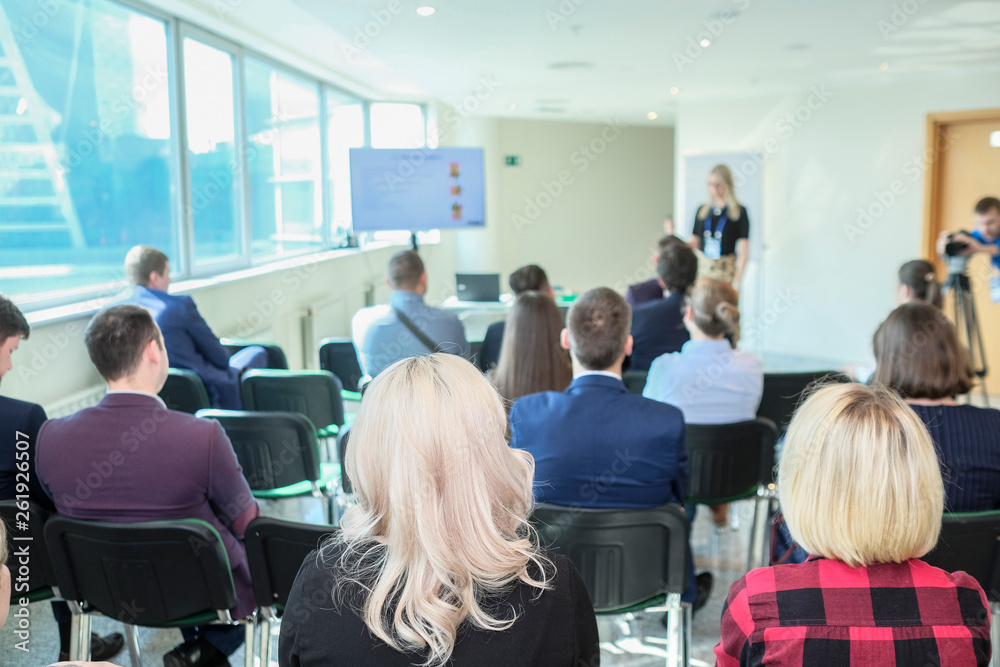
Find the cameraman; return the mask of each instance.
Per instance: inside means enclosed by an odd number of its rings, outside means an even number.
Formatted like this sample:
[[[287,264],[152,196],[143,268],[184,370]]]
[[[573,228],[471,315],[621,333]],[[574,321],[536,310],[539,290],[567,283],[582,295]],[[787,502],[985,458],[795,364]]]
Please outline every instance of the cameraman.
[[[985,197],[976,204],[974,214],[975,229],[970,233],[962,231],[953,233],[943,232],[939,237],[937,245],[938,254],[944,259],[946,255],[945,248],[946,244],[954,243],[960,245],[952,247],[958,250],[957,255],[962,256],[968,256],[977,253],[985,253],[991,256],[994,267],[1000,271],[1000,200],[995,197]]]

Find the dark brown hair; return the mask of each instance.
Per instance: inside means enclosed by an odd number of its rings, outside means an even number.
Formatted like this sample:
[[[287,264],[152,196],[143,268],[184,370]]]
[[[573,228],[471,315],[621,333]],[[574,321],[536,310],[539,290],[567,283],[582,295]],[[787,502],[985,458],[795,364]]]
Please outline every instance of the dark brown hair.
[[[937,278],[934,266],[928,261],[920,259],[904,263],[899,270],[898,275],[899,283],[908,287],[914,298],[928,303],[940,309],[942,304],[942,292],[941,285]]]
[[[602,370],[611,366],[623,353],[631,329],[631,310],[624,298],[612,289],[605,287],[599,287],[588,291],[576,299],[570,309],[567,318],[567,324],[572,352],[583,367],[588,370]]]
[[[127,377],[136,371],[140,363],[143,352],[150,341],[156,340],[162,345],[161,334],[149,311],[139,306],[131,305],[116,305],[98,312],[89,323],[84,334],[84,339],[91,361],[105,380],[112,381]]]
[[[415,250],[404,250],[396,253],[389,259],[387,270],[389,283],[393,289],[412,289],[416,287],[425,271],[423,261]]]
[[[675,243],[686,244],[683,240],[678,237],[674,235],[665,235],[659,239],[657,246],[658,252],[662,252],[668,246]]]
[[[976,214],[985,215],[991,210],[995,210],[1000,214],[1000,199],[990,196],[983,198],[977,202],[974,211]]]
[[[572,369],[569,354],[560,344],[560,334],[563,327],[563,318],[558,308],[549,296],[536,291],[525,291],[518,296],[507,319],[498,365],[491,376],[501,396],[511,402],[523,395],[545,391],[563,391],[572,380]]]
[[[685,243],[669,243],[660,252],[657,264],[657,272],[666,289],[672,292],[685,293],[696,280],[698,265],[697,257],[692,249]]]
[[[148,286],[150,273],[155,272],[162,275],[166,272],[168,258],[163,252],[148,246],[137,245],[128,252],[125,262],[126,274],[131,285]]]
[[[914,302],[897,307],[880,326],[874,335],[874,349],[877,365],[872,381],[895,389],[903,398],[926,399],[938,399],[967,393],[973,387],[975,375],[969,353],[959,341],[954,328],[941,311],[928,303]]]
[[[28,339],[30,332],[30,327],[25,317],[16,305],[9,299],[0,294],[0,345],[11,337],[17,336],[21,338]]]
[[[532,291],[547,292],[550,286],[546,273],[540,266],[532,264],[521,267],[513,272],[509,278],[508,283],[515,297],[523,292]]]
[[[737,335],[739,331],[740,314],[738,306],[738,292],[728,283],[716,279],[702,278],[697,281],[689,296],[689,303],[693,312],[695,325],[705,334],[712,337],[717,337],[727,333]]]

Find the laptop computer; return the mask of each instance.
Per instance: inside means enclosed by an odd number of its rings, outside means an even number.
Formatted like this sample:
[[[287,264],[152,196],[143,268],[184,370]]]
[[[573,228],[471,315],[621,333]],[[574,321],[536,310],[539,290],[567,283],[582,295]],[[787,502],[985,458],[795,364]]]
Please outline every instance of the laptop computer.
[[[460,301],[493,302],[500,302],[500,274],[456,274],[457,298]]]

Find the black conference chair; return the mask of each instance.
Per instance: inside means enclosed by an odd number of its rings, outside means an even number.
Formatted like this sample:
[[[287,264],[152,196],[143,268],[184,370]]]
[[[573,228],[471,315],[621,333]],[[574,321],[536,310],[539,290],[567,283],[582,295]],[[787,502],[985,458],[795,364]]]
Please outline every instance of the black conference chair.
[[[203,382],[199,376],[192,371],[186,369],[170,368],[167,379],[159,394],[169,409],[193,414],[200,410],[210,408],[211,404]]]
[[[319,353],[320,369],[332,372],[341,382],[344,398],[348,400],[360,400],[359,383],[364,375],[359,359],[357,350],[351,338],[330,337],[324,339],[320,342]]]
[[[258,342],[251,340],[227,338],[223,338],[219,341],[226,347],[229,352],[230,356],[247,347],[256,345],[262,347],[267,352],[268,364],[267,369],[287,370],[289,367],[286,356],[282,348],[275,344]]]
[[[689,665],[691,607],[680,600],[687,583],[689,522],[682,508],[673,504],[651,509],[599,510],[540,504],[534,510],[531,520],[544,547],[566,555],[581,573],[597,614],[629,614],[640,611],[667,612],[667,666]]]
[[[229,438],[254,496],[261,499],[278,500],[306,496],[324,499],[324,510],[328,521],[333,521],[336,516],[334,505],[334,487],[340,474],[340,464],[321,462],[320,450],[315,428],[304,415],[292,412],[263,412],[216,410],[200,410],[196,416],[218,420]]]
[[[765,534],[770,502],[776,494],[773,481],[774,451],[777,435],[774,423],[765,418],[759,417],[755,420],[730,424],[712,425],[688,424],[686,428],[686,445],[689,457],[689,487],[686,502],[692,503],[716,505],[756,496],[756,501],[748,562],[749,569],[765,565],[767,556]]]
[[[622,373],[623,382],[630,393],[640,395],[643,393],[647,381],[648,371],[627,370]]]
[[[16,610],[21,598],[26,598],[30,603],[60,597],[56,584],[44,537],[44,526],[51,514],[42,507],[32,501],[21,501],[21,505],[16,500],[2,500],[0,504],[0,516],[7,528],[8,565],[13,577],[22,577],[19,569],[22,564],[19,553],[27,546],[27,582],[17,581],[27,585],[26,590],[18,590],[12,586],[11,599],[12,613]]]
[[[334,527],[291,522],[267,517],[259,517],[249,524],[245,537],[245,543],[258,611],[256,617],[259,623],[260,647],[259,653],[260,665],[269,665],[272,624],[279,622],[296,576],[307,555],[321,544],[323,539],[340,530]],[[252,650],[252,643],[247,649]]]
[[[230,611],[237,603],[229,560],[220,536],[213,526],[203,520],[193,519],[131,523],[85,521],[54,515],[46,524],[44,533],[59,590],[74,613],[70,660],[85,661],[90,659],[91,614],[96,613],[122,621],[125,625],[133,667],[142,667],[135,626],[156,627],[180,627],[217,622],[233,624]],[[247,640],[253,641],[253,625],[246,624]]]
[[[1000,569],[1000,511],[995,510],[973,513],[944,513],[941,533],[936,547],[921,559],[948,572],[964,571],[975,578],[985,592],[992,608],[991,636],[994,648],[990,665],[1000,665],[996,642],[1000,636]]]
[[[836,371],[815,371],[813,372],[787,373],[765,373],[761,403],[757,411],[757,416],[769,419],[777,426],[779,437],[783,436],[787,430],[790,420],[803,399],[806,391],[812,384],[823,381],[849,382],[850,378]]]

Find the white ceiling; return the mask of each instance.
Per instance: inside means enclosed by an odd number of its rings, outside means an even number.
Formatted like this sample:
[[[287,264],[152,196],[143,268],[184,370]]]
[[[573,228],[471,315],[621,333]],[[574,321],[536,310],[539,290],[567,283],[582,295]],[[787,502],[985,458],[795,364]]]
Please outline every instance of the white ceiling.
[[[205,5],[237,2],[224,19],[275,39],[289,48],[389,97],[439,99],[488,116],[589,120],[617,117],[623,122],[646,123],[647,112],[658,113],[657,123],[672,124],[678,104],[686,100],[724,100],[804,89],[812,85],[877,85],[888,81],[981,72],[984,85],[1000,85],[1000,1],[880,0],[188,0]],[[425,2],[438,10],[431,17],[419,17],[414,10]],[[707,36],[712,44],[705,49],[697,43]]]

